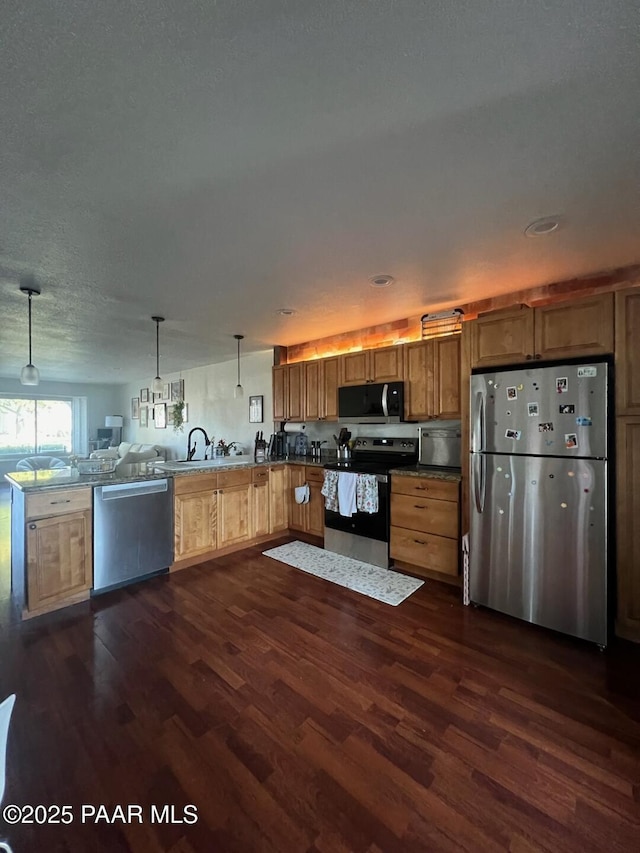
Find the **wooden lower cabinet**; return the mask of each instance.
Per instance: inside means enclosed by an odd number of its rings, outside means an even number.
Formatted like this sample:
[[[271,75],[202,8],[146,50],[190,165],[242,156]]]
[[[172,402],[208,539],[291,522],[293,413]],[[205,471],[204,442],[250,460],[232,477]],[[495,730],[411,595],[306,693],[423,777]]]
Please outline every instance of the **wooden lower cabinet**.
[[[324,537],[324,498],[321,493],[324,477],[324,472],[322,468],[316,468],[308,466],[305,469],[305,474],[306,480],[309,486],[310,494],[309,502],[306,506],[306,518],[305,531],[310,534],[320,537]]]
[[[287,485],[288,481],[287,470],[287,466],[282,464],[272,466],[269,470],[269,533],[274,533],[287,530],[289,526],[287,490]]]
[[[174,478],[174,561],[196,558],[217,550],[217,473],[212,474],[197,474]]]
[[[27,606],[29,611],[48,610],[70,603],[69,599],[87,596],[93,582],[92,559],[92,510],[86,510],[47,518],[26,521]]]
[[[250,516],[251,524],[250,539],[266,536],[270,532],[269,513],[270,506],[269,495],[269,470],[266,468],[252,468],[251,501],[251,511]]]
[[[232,545],[248,542],[252,536],[252,468],[243,468],[218,472],[218,548],[222,549]]]
[[[301,465],[287,465],[287,491],[289,511],[289,529],[304,531],[305,527],[306,505],[295,503],[295,488],[302,486],[305,482],[305,466]]]
[[[457,576],[459,572],[460,538],[459,483],[432,478],[392,475],[390,552],[392,558],[410,565],[418,575],[423,570],[447,576]]]
[[[616,441],[617,475],[616,525],[617,529],[616,543],[617,553],[617,609],[616,632],[619,636],[640,643],[640,528],[638,524],[640,517],[640,417],[621,417],[617,419]]]

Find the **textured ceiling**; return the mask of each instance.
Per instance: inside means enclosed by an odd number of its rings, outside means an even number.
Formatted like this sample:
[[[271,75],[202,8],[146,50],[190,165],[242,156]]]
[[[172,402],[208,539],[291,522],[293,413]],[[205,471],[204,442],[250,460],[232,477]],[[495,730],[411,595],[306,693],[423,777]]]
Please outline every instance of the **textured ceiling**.
[[[43,379],[119,382],[155,374],[155,313],[168,318],[161,328],[161,373],[231,359],[237,351],[233,333],[244,333],[243,352],[290,344],[538,284],[640,261],[640,7],[636,1],[568,0],[431,0],[288,0],[132,0],[126,3],[109,0],[5,0],[0,7],[0,305],[0,375],[15,376],[27,359],[27,300],[18,290],[20,274],[35,274],[43,291],[34,301],[34,358]],[[563,227],[548,238],[525,238],[522,231],[532,219],[561,214]],[[376,291],[366,281],[378,272],[394,275],[396,285]],[[283,305],[298,311],[291,319],[274,313]]]

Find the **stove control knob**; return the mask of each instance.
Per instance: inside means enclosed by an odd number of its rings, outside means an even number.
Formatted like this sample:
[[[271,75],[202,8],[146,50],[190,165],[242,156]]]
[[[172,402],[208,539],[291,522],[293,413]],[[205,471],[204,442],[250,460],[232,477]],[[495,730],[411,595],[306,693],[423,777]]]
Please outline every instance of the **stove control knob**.
[[[361,443],[362,445],[366,445],[367,443],[366,439],[365,441],[364,439]]]

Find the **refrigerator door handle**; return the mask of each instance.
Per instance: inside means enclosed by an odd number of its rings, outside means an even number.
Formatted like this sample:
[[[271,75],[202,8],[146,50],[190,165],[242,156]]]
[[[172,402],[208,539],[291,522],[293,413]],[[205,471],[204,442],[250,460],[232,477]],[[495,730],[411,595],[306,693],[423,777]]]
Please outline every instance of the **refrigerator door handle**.
[[[475,453],[472,457],[473,471],[473,489],[475,506],[478,513],[484,512],[486,485],[486,459],[484,455]]]
[[[484,451],[486,440],[485,419],[485,406],[484,393],[480,391],[476,393],[473,417],[472,448],[472,452]]]

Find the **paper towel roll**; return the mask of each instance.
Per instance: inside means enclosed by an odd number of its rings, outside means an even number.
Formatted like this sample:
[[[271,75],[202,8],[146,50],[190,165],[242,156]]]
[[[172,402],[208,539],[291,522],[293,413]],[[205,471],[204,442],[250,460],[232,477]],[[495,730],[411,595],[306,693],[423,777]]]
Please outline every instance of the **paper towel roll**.
[[[284,433],[291,433],[295,434],[305,430],[306,428],[306,424],[297,423],[293,423],[287,422],[284,426]]]

